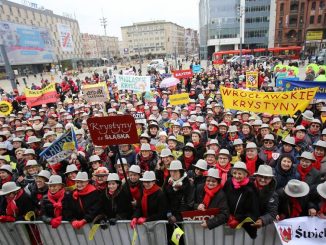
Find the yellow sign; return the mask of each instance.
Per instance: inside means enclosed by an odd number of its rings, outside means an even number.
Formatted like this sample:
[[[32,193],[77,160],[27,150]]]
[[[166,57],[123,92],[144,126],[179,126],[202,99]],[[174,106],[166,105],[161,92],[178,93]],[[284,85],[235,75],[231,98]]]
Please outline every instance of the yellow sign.
[[[188,104],[189,102],[189,94],[187,93],[183,93],[179,94],[171,95],[169,96],[170,104],[173,105],[177,105]]]
[[[70,150],[74,150],[75,148],[75,143],[73,142],[65,142],[63,145],[63,150],[67,151]]]
[[[110,98],[109,93],[107,93],[107,86],[106,82],[98,82],[100,83],[92,84],[88,84],[83,86],[83,92],[85,93],[86,90],[97,89],[101,88],[102,89],[103,87],[103,91],[104,90],[106,94],[105,95],[109,100]]]
[[[24,218],[26,221],[30,221],[35,220],[35,212],[33,211],[29,211],[29,212],[25,214]]]
[[[12,111],[13,109],[13,107],[11,103],[6,101],[0,101],[0,114],[4,115],[5,116],[9,115]]]
[[[90,241],[93,240],[95,235],[97,231],[100,226],[100,224],[94,224],[91,228],[89,232],[88,238]]]
[[[38,97],[48,92],[52,92],[56,91],[56,88],[55,83],[50,83],[49,85],[42,89],[38,90],[34,90],[26,88],[24,90],[26,98],[27,97]]]
[[[311,100],[315,97],[318,87],[300,90],[296,90],[287,92],[260,92],[248,91],[236,89],[221,87],[221,93],[224,107],[227,109],[232,109],[236,110],[263,113],[267,113],[275,115],[288,115],[293,116],[299,109],[302,113],[309,104]]]
[[[174,229],[174,231],[172,235],[171,240],[175,245],[179,245],[179,241],[181,237],[184,233],[184,232],[180,227],[176,227],[178,228]]]
[[[247,71],[246,74],[246,87],[249,88],[258,88],[258,72],[256,71],[252,71],[254,72]]]
[[[307,31],[306,38],[307,41],[318,40],[322,40],[323,38],[323,30],[319,30],[321,31]]]
[[[242,228],[243,224],[248,223],[255,223],[250,217],[246,217],[248,218],[245,218],[242,222],[237,225],[236,229],[238,229]]]

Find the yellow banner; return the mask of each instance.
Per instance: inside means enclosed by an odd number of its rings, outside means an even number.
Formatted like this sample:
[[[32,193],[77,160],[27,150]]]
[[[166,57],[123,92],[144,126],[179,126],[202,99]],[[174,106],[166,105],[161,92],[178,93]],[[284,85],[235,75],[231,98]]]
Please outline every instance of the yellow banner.
[[[56,91],[55,84],[56,83],[50,83],[49,85],[44,88],[40,90],[34,90],[26,88],[25,87],[24,93],[25,91],[25,96],[28,97],[38,97],[44,94],[45,93],[49,92],[53,92]]]
[[[318,89],[318,87],[306,89],[287,92],[260,92],[248,91],[223,87],[221,87],[221,93],[224,107],[227,109],[233,109],[235,110],[246,111],[264,113],[264,112],[275,115],[275,114],[288,115],[294,115],[299,109],[302,113],[304,111],[314,97]]]
[[[258,88],[258,72],[256,71],[252,71],[254,72],[247,71],[246,74],[246,87],[249,88]]]
[[[98,82],[100,83],[92,84],[88,84],[83,86],[84,98],[89,102],[102,102],[106,101],[104,99],[99,96],[103,95],[108,98],[106,99],[110,99],[109,93],[107,91],[107,86],[106,82]],[[101,94],[94,94],[94,91],[96,91],[96,89],[102,89],[103,94],[99,91],[97,91]],[[88,92],[87,91],[91,90],[94,89],[93,91],[90,95],[84,94]]]
[[[306,38],[307,41],[318,40],[322,40],[323,36],[323,32],[322,30],[320,31],[307,31]]]
[[[177,105],[188,104],[189,102],[189,94],[187,93],[182,93],[180,94],[171,95],[169,96],[170,102],[170,104],[173,105]]]

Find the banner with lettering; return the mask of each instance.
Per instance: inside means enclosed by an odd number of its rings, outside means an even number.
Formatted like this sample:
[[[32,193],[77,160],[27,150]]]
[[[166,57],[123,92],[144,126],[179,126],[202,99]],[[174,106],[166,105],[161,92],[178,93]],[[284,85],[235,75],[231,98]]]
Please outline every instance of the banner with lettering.
[[[122,75],[116,75],[116,79],[119,91],[120,90],[131,90],[137,92],[150,92],[150,81],[151,77],[149,76],[142,76]]]
[[[193,73],[192,70],[188,69],[190,70],[178,70],[174,71],[174,74],[173,74],[175,78],[181,79],[182,78],[189,78],[193,77]]]
[[[247,71],[246,74],[246,87],[249,88],[258,88],[258,72],[256,71],[251,71],[253,72]]]
[[[50,146],[40,153],[40,157],[43,157],[50,165],[55,164],[71,156],[71,155],[74,151],[74,150],[78,148],[77,141],[74,130],[70,129],[58,139],[53,142]]]
[[[83,86],[83,95],[84,99],[88,102],[104,102],[108,100],[107,86],[105,82],[102,82],[100,83],[88,85]]]
[[[24,91],[26,98],[26,102],[29,107],[32,107],[44,104],[51,103],[55,103],[57,100],[57,95],[55,83],[50,83],[49,85],[42,89],[38,90],[34,90],[26,88],[25,87]]]
[[[277,222],[274,222],[277,232],[283,245],[305,245],[312,244],[316,245],[321,244],[326,244],[326,219],[323,219],[315,217],[299,217],[295,218],[287,219]]]
[[[302,113],[309,104],[312,99],[314,98],[318,88],[313,88],[288,92],[262,92],[248,91],[223,87],[220,88],[224,107],[228,109],[232,109],[236,110],[262,113],[266,112],[275,115],[288,115],[293,116],[299,109]]]
[[[194,73],[200,73],[201,71],[201,65],[199,64],[194,64],[192,67],[193,74]]]
[[[285,79],[283,82],[283,87],[285,91],[289,91],[307,88],[318,87],[319,87],[315,97],[317,99],[326,99],[326,81],[322,82],[306,81],[294,81],[289,79]]]
[[[177,105],[188,104],[189,102],[189,94],[187,93],[183,93],[179,94],[171,95],[169,96],[170,104],[173,105]]]

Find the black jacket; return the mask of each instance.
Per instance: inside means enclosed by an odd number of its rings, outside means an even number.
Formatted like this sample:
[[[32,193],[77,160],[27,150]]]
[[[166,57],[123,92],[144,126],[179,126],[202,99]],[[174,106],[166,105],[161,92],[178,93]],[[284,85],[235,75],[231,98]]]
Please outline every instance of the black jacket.
[[[209,229],[212,229],[226,223],[228,221],[229,215],[229,210],[226,196],[223,190],[221,188],[214,196],[211,200],[211,201],[209,205],[206,209],[217,208],[219,209],[218,213],[212,218],[208,220],[207,221],[207,225]],[[195,200],[194,209],[197,209],[199,204],[201,204],[205,196],[205,192],[204,189],[205,183],[200,185],[196,188],[195,196]]]
[[[102,207],[102,211],[107,218],[109,219],[113,218],[121,220],[128,220],[131,218],[132,214],[133,211],[131,202],[132,200],[130,195],[126,190],[126,189],[121,186],[116,190],[116,193],[112,196],[109,195],[107,190],[106,190],[101,193]]]
[[[260,214],[259,218],[263,221],[264,226],[265,226],[272,223],[275,219],[278,213],[278,203],[279,205],[278,194],[275,192],[276,188],[276,182],[274,178],[273,178],[271,182],[268,186],[266,186],[260,190],[257,188],[258,195],[259,201],[259,206]]]
[[[97,215],[98,215],[101,209],[101,201],[99,193],[96,189],[95,191],[83,196],[80,196],[77,200],[73,198],[73,192],[69,194],[67,198],[67,202],[64,202],[63,209],[63,220],[71,221],[76,220],[80,220],[85,219],[88,223],[92,222]]]
[[[164,192],[166,195],[168,203],[168,212],[173,214],[172,215],[176,217],[177,221],[183,221],[181,214],[181,212],[186,211],[192,210],[193,209],[194,201],[194,188],[187,177],[185,177],[182,182],[182,186],[177,190],[174,190],[172,186],[168,183],[167,182],[163,188]]]
[[[54,209],[53,205],[49,200],[47,193],[46,195],[44,195],[42,200],[41,201],[41,219],[44,220],[42,221],[47,223],[51,220],[50,219],[54,218]],[[63,207],[65,206],[65,202],[70,198],[70,192],[65,192],[65,195],[62,201],[62,205]]]
[[[167,201],[166,197],[162,191],[163,190],[159,190],[154,193],[153,194],[148,196],[147,203],[148,203],[147,210],[147,214],[146,221],[166,220],[167,208]],[[141,201],[137,203],[137,207],[133,217],[134,218],[144,217],[142,212]]]

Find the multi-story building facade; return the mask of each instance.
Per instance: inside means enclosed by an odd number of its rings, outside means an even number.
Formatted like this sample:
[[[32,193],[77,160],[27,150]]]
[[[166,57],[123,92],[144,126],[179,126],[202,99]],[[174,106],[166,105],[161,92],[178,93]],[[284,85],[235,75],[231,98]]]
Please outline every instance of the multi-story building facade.
[[[185,55],[189,57],[193,57],[197,55],[198,55],[199,49],[198,35],[198,31],[190,28],[186,28],[188,29],[185,29]]]
[[[213,53],[220,50],[236,50],[240,48],[240,42],[243,48],[263,48],[272,47],[274,44],[272,37],[274,33],[275,25],[270,23],[274,23],[275,17],[275,5],[274,0],[230,0],[226,1],[214,0],[200,0],[199,5],[200,46],[201,56],[202,59],[211,58]]]
[[[121,56],[120,55],[119,46],[119,42],[118,37],[114,37],[95,35],[90,34],[86,33],[81,34],[82,38],[83,48],[84,55],[86,59],[103,58],[107,59],[117,57]]]
[[[312,53],[326,46],[326,0],[276,0],[276,11],[275,34],[275,46],[289,46],[296,45],[304,47],[306,53]]]
[[[8,54],[10,60],[12,65],[18,65],[23,66],[29,65],[32,70],[36,71],[42,70],[42,66],[64,61],[69,62],[75,69],[79,61],[84,58],[82,43],[78,21],[71,17],[60,16],[34,3],[26,2],[27,5],[14,3],[6,0],[2,0],[0,4],[0,18],[1,32],[5,45],[17,45],[27,49],[33,49],[33,52],[24,52],[12,54]],[[43,53],[46,48],[45,56]],[[42,50],[43,54],[38,51]],[[15,41],[14,35],[17,37]]]
[[[125,47],[123,48],[127,49],[130,57],[135,57],[139,55],[148,57],[150,56],[161,57],[179,55],[185,55],[185,28],[174,23],[161,20],[157,21],[153,21],[134,23],[130,26],[125,26],[121,27],[122,37]]]

